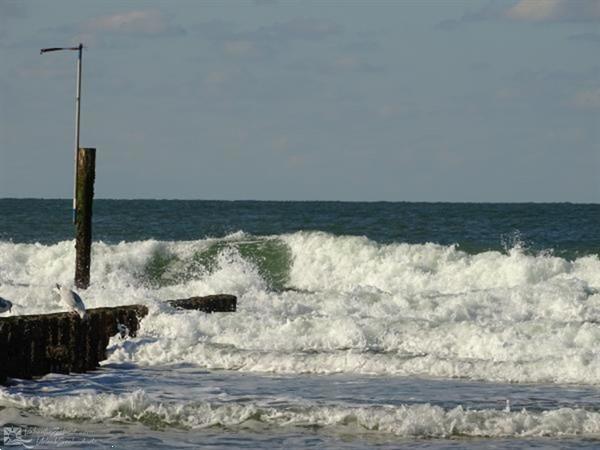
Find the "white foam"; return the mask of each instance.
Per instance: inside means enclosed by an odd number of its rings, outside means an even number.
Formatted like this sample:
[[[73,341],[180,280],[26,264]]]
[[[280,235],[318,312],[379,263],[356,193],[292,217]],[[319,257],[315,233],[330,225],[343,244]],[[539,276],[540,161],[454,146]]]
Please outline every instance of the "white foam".
[[[93,245],[92,286],[81,294],[88,308],[134,303],[154,303],[159,299],[178,298],[222,292],[238,295],[238,313],[209,315],[192,311],[181,312],[157,307],[142,323],[138,339],[114,343],[109,362],[134,362],[148,365],[188,361],[202,367],[249,371],[329,373],[336,372],[441,376],[517,382],[600,383],[600,361],[597,344],[600,338],[600,258],[591,255],[570,261],[547,254],[531,255],[516,247],[508,253],[488,252],[470,255],[453,246],[396,244],[382,245],[361,237],[335,236],[314,231],[271,237],[288,245],[292,258],[288,283],[297,290],[280,292],[270,289],[256,262],[242,256],[235,245],[255,239],[240,232],[227,238],[210,269],[189,263],[217,241],[213,239],[183,242],[146,241],[111,245],[100,243]],[[45,245],[0,243],[0,295],[22,306],[16,313],[53,312],[63,309],[50,292],[54,282],[66,284],[72,276],[73,242]],[[142,275],[157,253],[175,257],[162,277],[170,281],[157,288],[143,281]]]
[[[275,427],[321,427],[346,433],[384,432],[402,437],[433,438],[466,437],[564,437],[573,436],[595,438],[600,437],[600,413],[576,408],[566,408],[537,412],[524,410],[512,412],[508,409],[497,410],[493,409],[471,410],[460,407],[448,409],[428,404],[421,404],[394,406],[352,406],[315,404],[307,401],[273,405],[263,402],[245,402],[223,403],[198,401],[185,403],[161,402],[151,399],[142,389],[128,394],[82,394],[70,396],[42,397],[25,397],[19,394],[9,394],[0,390],[0,406],[27,410],[41,416],[50,418],[99,422],[110,421],[124,423],[138,422],[151,426],[172,426],[191,429],[214,427],[240,428]]]
[[[156,300],[196,295],[206,295],[217,292],[226,292],[238,294],[254,284],[264,287],[264,282],[249,263],[225,250],[218,257],[219,268],[207,277],[199,273],[197,277],[186,282],[155,288],[144,281],[144,272],[156,254],[174,255],[177,259],[168,270],[176,271],[196,252],[202,252],[217,240],[211,239],[196,241],[165,242],[152,240],[129,243],[124,242],[113,245],[97,242],[92,246],[91,286],[81,293],[88,308],[152,302]],[[73,241],[67,241],[52,245],[30,244],[14,244],[0,241],[0,295],[17,300],[16,314],[31,314],[55,312],[65,310],[52,290],[56,283],[69,286],[73,285],[75,250]],[[240,239],[245,235],[237,233],[226,239]]]

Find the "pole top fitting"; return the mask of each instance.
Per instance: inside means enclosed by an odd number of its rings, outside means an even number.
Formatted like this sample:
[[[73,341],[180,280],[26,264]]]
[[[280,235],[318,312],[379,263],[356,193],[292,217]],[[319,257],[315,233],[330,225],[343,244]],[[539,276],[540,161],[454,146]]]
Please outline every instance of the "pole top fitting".
[[[66,50],[79,51],[81,52],[84,47],[82,43],[81,43],[76,47],[59,47],[43,48],[40,50],[40,54],[42,54],[50,52]]]

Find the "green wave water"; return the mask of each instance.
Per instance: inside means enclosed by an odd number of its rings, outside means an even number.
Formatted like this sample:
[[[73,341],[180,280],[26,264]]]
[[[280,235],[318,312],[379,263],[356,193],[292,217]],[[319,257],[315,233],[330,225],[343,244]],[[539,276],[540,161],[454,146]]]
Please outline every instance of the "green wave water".
[[[225,255],[236,255],[257,269],[260,276],[267,283],[269,290],[280,291],[286,288],[289,281],[289,273],[292,261],[291,251],[285,243],[277,239],[267,238],[263,239],[243,240],[217,240],[209,244],[206,249],[194,252],[190,258],[184,259],[165,247],[156,250],[146,264],[143,270],[138,276],[142,282],[152,288],[158,288],[183,283],[209,275],[219,268],[219,259]]]

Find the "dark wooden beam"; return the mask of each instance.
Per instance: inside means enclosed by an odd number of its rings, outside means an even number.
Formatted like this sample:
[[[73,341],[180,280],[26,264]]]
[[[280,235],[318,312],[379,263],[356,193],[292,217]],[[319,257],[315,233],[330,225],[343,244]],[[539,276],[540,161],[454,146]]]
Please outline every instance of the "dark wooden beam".
[[[75,286],[80,289],[88,289],[90,280],[91,251],[92,239],[92,215],[94,191],[95,170],[96,148],[79,148],[77,153],[76,204],[76,253],[75,276]]]
[[[106,351],[110,338],[126,327],[130,336],[135,337],[139,328],[139,321],[148,314],[148,308],[142,304],[107,308],[95,308],[87,310],[87,318],[83,321],[78,315],[69,312],[37,315],[26,315],[0,318],[0,384],[5,382],[8,377],[29,379],[51,373],[60,373],[83,372],[97,368],[100,362],[106,358]],[[209,313],[218,312],[232,312],[236,310],[237,298],[232,295],[219,295],[166,301],[175,308],[199,310]]]

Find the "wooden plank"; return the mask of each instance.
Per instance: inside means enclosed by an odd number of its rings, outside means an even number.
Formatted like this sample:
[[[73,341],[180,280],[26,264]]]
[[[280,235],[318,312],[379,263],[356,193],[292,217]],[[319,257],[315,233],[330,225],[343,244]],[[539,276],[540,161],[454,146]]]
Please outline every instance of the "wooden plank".
[[[95,308],[87,310],[87,317],[84,321],[76,314],[69,312],[35,315],[26,315],[0,318],[0,383],[5,383],[8,377],[29,379],[53,372],[59,373],[84,372],[98,367],[100,362],[106,358],[106,351],[110,338],[119,332],[119,325],[126,326],[131,337],[135,337],[139,328],[139,321],[148,314],[148,308],[143,305],[130,305],[108,308]],[[210,296],[166,301],[175,308],[199,310],[209,313],[218,312],[232,312],[236,310],[237,298],[231,295],[220,294]]]

